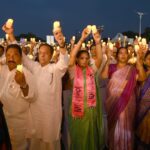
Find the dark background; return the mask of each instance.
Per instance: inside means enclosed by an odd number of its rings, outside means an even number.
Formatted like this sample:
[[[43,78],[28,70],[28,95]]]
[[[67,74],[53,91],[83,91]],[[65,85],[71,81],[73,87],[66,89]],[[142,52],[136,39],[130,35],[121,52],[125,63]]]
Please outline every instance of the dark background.
[[[103,37],[114,37],[118,32],[122,32],[130,30],[138,33],[139,29],[139,18],[136,12],[139,11],[146,13],[142,19],[142,33],[146,27],[150,27],[150,0],[73,0],[15,0],[5,0],[1,1],[0,8],[0,26],[2,26],[5,21],[9,18],[13,18],[15,22],[14,21],[15,30],[15,34],[18,35],[22,33],[29,33],[27,32],[33,33],[38,36],[44,39],[47,34],[52,34],[52,27],[53,21],[58,20],[60,21],[63,28],[64,34],[65,32],[66,37],[70,37],[71,35],[75,35],[84,28],[87,24],[95,24],[98,26],[104,25]],[[0,37],[4,37],[4,33],[0,29]]]

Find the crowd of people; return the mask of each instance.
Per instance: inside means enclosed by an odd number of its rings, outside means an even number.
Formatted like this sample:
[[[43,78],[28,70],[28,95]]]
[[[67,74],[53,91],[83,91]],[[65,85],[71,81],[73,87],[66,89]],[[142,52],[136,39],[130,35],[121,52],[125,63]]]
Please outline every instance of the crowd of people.
[[[146,39],[137,36],[132,43],[123,42],[119,39],[113,43],[110,39],[105,43],[101,38],[101,34],[95,25],[89,25],[83,29],[80,39],[76,41],[75,37],[72,37],[69,44],[66,44],[62,28],[59,22],[54,22],[53,33],[56,43],[50,44],[42,42],[36,42],[35,40],[20,42],[16,40],[14,33],[14,26],[7,23],[3,25],[2,29],[7,35],[6,41],[3,41],[0,46],[0,150],[58,150],[62,149],[69,150],[103,150],[107,149],[112,150],[150,150],[150,51]]]

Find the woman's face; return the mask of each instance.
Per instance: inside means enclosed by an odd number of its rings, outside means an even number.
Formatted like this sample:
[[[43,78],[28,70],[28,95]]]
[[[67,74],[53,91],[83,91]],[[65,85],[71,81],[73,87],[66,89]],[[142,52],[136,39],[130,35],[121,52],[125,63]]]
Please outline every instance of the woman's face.
[[[77,58],[77,62],[80,67],[84,68],[88,66],[89,62],[90,58],[89,60],[89,55],[87,53],[83,53]]]
[[[145,64],[149,69],[150,67],[150,53],[145,59]]]
[[[127,63],[128,61],[128,54],[126,49],[125,48],[121,48],[118,54],[117,58],[118,62],[123,63]]]

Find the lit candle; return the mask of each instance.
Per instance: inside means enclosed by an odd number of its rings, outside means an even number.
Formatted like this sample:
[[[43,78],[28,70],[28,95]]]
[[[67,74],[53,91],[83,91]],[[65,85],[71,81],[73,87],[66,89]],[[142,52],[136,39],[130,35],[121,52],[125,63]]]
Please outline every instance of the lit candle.
[[[53,32],[54,32],[61,29],[60,24],[60,22],[59,21],[55,21],[53,24]]]
[[[8,34],[5,35],[6,39],[7,41],[9,37],[9,35]]]
[[[108,45],[110,50],[113,50],[113,44],[112,43],[108,43],[110,44]]]
[[[88,41],[88,44],[91,44],[91,41]]]
[[[135,52],[137,53],[139,49],[139,45],[134,45]]]
[[[102,44],[103,48],[106,44],[106,42],[103,42]]]
[[[13,24],[14,20],[12,19],[8,19],[6,23],[6,27],[9,28],[11,28]]]
[[[53,24],[53,29],[61,27],[60,26],[60,22],[59,21],[55,21]]]
[[[85,48],[85,43],[82,43],[82,48]]]
[[[138,42],[142,41],[141,40],[141,37],[138,37]]]
[[[72,40],[75,41],[75,36],[74,37],[73,35]]]
[[[141,43],[142,41],[142,45],[146,45],[147,43],[146,39],[144,38],[143,37]]]
[[[57,49],[58,52],[60,49],[60,47],[58,45],[56,49]]]
[[[97,31],[96,25],[93,25],[92,28],[92,32],[94,33],[98,32]]]
[[[17,65],[17,71],[21,72],[21,74],[23,70],[23,66],[21,65]]]
[[[34,43],[36,42],[35,38],[30,38],[30,41]]]
[[[33,55],[30,54],[30,55],[27,56],[32,60],[33,59]]]
[[[87,26],[88,33],[90,33],[92,29],[92,26],[90,25]]]

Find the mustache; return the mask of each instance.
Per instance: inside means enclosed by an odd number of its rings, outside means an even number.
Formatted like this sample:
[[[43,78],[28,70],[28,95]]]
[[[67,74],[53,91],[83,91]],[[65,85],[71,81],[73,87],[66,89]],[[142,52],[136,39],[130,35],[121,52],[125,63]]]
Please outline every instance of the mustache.
[[[16,62],[12,61],[8,61],[8,63],[12,63],[16,64]]]

